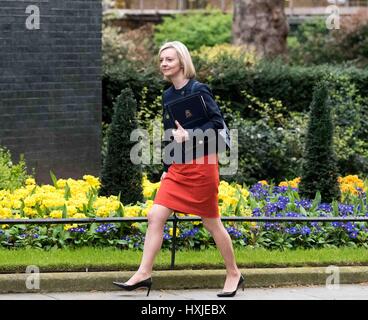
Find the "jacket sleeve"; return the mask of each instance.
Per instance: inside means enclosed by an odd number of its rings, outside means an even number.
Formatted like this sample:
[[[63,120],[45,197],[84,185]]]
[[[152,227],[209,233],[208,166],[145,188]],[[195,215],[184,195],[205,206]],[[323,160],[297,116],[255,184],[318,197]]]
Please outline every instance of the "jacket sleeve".
[[[163,124],[164,130],[167,130],[169,127],[168,120],[167,122],[166,115],[166,110],[164,104],[164,100],[165,92],[162,97],[162,114]],[[164,141],[162,141],[163,147],[161,154],[162,154],[162,160],[161,160],[163,167],[163,171],[166,172],[167,172],[171,164],[166,164],[164,160],[165,160],[165,156],[163,153],[164,148],[171,142],[166,140]]]
[[[220,110],[219,106],[218,106],[210,89],[206,84],[200,83],[194,88],[196,89],[192,92],[201,92],[203,95],[203,97],[207,107],[209,117],[209,121],[198,128],[202,130],[202,131],[206,131],[208,129],[212,129],[216,130],[223,129],[223,117]]]

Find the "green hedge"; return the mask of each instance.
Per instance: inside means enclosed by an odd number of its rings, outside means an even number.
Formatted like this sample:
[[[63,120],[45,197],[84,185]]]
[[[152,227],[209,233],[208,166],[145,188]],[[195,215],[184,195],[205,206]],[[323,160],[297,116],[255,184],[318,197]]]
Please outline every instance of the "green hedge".
[[[263,101],[273,98],[282,101],[289,111],[308,112],[312,97],[313,88],[320,79],[326,79],[338,86],[340,77],[348,77],[350,82],[355,84],[359,94],[363,97],[368,97],[368,70],[359,69],[354,67],[345,68],[326,65],[311,67],[289,66],[279,61],[258,63],[255,67],[243,67],[240,61],[223,59],[210,67],[203,61],[194,61],[197,67],[198,79],[209,84],[215,94],[225,101],[231,101],[231,108],[241,111],[243,117],[250,117],[244,113],[244,105],[248,102],[241,92],[244,90]],[[111,119],[112,101],[124,88],[131,87],[138,102],[138,110],[141,99],[141,92],[145,86],[148,90],[146,97],[148,104],[152,103],[168,84],[164,82],[156,67],[151,64],[146,68],[138,68],[128,62],[122,62],[121,64],[104,70],[103,77],[103,100],[104,110],[103,117],[104,121],[109,123]]]

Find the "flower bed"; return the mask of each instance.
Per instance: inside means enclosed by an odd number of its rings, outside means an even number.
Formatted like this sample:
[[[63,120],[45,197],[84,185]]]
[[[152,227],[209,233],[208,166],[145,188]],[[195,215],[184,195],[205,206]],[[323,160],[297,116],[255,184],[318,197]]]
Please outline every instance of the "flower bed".
[[[124,207],[117,196],[104,197],[98,195],[100,183],[98,178],[86,174],[82,180],[60,179],[53,177],[54,185],[37,185],[33,179],[28,179],[25,186],[13,191],[0,189],[0,219],[68,218],[109,217],[133,217],[146,216],[152,206],[159,183],[151,183],[145,176],[142,180],[145,202]],[[277,217],[332,216],[368,216],[366,199],[367,181],[365,183],[356,176],[339,177],[340,188],[342,193],[341,202],[321,203],[319,195],[314,199],[302,199],[298,193],[298,185],[300,178],[281,182],[277,185],[270,184],[266,181],[260,181],[248,189],[238,184],[230,184],[221,180],[219,187],[219,207],[222,216],[273,216]],[[236,246],[250,246],[274,249],[352,246],[364,246],[368,248],[368,230],[366,222],[305,222],[301,223],[287,222],[264,223],[260,222],[226,222],[225,225]],[[20,247],[32,247],[48,249],[55,247],[108,246],[142,249],[147,223],[129,223],[45,225],[3,225],[0,229],[0,246],[9,248]],[[179,248],[206,248],[214,245],[213,239],[199,222],[181,222],[177,232]],[[164,232],[164,247],[170,247],[173,232],[171,223],[167,223]]]

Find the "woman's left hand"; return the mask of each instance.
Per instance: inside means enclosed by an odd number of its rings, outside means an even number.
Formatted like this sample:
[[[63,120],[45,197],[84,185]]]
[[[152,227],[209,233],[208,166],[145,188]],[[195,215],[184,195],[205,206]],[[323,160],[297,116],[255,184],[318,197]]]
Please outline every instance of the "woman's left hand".
[[[188,131],[185,130],[176,119],[175,121],[176,126],[177,124],[177,129],[173,129],[172,132],[173,135],[175,140],[177,143],[181,143],[184,141],[190,140],[189,139],[189,135]]]

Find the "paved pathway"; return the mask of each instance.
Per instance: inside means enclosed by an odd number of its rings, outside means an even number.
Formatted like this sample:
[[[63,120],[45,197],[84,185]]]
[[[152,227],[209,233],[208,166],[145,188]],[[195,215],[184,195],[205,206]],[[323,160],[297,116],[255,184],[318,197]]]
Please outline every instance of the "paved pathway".
[[[151,290],[150,296],[146,298],[146,290],[130,292],[119,291],[101,292],[97,291],[87,292],[44,293],[38,293],[0,294],[0,300],[144,300],[221,300],[216,295],[218,290]],[[244,292],[239,290],[234,299],[239,300],[368,300],[368,283],[363,284],[345,285],[341,285],[338,287],[328,288],[324,286],[296,287],[272,288],[246,288]]]

